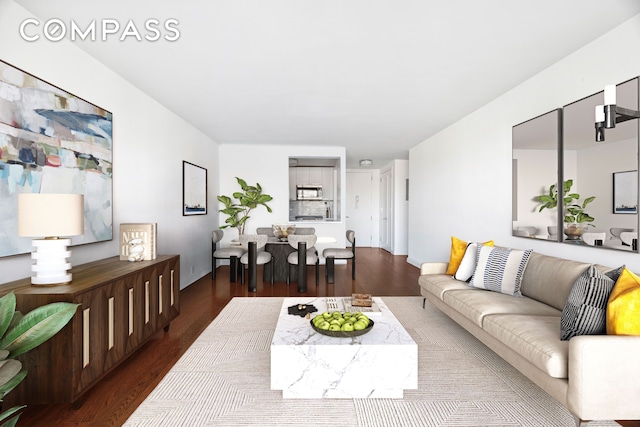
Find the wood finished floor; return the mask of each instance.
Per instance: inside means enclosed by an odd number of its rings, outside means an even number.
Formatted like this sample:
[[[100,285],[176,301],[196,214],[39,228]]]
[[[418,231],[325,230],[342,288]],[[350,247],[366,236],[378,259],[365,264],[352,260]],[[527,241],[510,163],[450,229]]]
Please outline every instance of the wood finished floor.
[[[337,265],[335,284],[327,284],[324,278],[324,266],[320,266],[320,285],[316,288],[314,268],[308,268],[308,291],[304,294],[297,293],[297,284],[288,285],[278,282],[272,285],[258,281],[258,293],[248,293],[246,285],[229,282],[229,270],[227,266],[218,267],[215,282],[208,275],[181,291],[181,314],[172,322],[169,333],[158,332],[142,347],[103,379],[86,394],[81,407],[74,410],[71,404],[57,405],[30,405],[24,411],[17,426],[47,426],[76,427],[121,426],[199,335],[233,297],[296,296],[300,295],[319,296],[349,295],[354,292],[365,292],[380,296],[405,296],[420,295],[417,283],[419,270],[406,262],[406,256],[393,256],[383,250],[375,248],[357,248],[357,277],[355,281],[351,281],[351,265]],[[625,427],[640,427],[640,422],[620,422]],[[263,276],[260,268],[258,278]]]

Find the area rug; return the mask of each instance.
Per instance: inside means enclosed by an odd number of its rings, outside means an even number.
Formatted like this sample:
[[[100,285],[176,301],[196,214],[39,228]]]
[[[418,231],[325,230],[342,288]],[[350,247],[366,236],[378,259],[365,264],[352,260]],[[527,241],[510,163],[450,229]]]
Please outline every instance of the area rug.
[[[419,362],[418,390],[405,390],[403,399],[282,399],[281,391],[270,390],[270,344],[283,298],[234,298],[213,321],[126,422],[124,426],[376,426],[424,426],[575,426],[575,421],[566,409],[453,321],[429,304],[423,310],[421,297],[383,297],[384,301],[418,344]],[[617,426],[616,422],[590,422],[588,427]]]

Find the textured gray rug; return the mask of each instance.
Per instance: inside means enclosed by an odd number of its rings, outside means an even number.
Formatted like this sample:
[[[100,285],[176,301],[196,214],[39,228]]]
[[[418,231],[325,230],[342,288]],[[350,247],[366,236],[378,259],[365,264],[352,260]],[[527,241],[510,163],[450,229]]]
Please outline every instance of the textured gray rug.
[[[574,420],[567,410],[445,315],[429,304],[422,310],[422,297],[383,297],[384,301],[419,345],[419,386],[417,390],[405,390],[403,399],[330,399],[326,400],[282,399],[281,392],[270,390],[270,343],[283,298],[234,298],[200,336],[125,424],[131,426],[413,426],[574,426]],[[619,425],[614,422],[591,422],[588,427]]]

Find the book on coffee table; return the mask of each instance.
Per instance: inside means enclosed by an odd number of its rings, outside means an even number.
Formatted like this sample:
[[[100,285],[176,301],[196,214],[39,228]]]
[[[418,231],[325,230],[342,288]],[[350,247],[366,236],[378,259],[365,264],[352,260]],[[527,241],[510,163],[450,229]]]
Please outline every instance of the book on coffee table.
[[[375,301],[372,301],[371,307],[355,306],[352,303],[352,297],[342,297],[337,299],[342,301],[343,309],[346,312],[361,312],[371,317],[376,316],[381,316],[382,312],[379,307]]]

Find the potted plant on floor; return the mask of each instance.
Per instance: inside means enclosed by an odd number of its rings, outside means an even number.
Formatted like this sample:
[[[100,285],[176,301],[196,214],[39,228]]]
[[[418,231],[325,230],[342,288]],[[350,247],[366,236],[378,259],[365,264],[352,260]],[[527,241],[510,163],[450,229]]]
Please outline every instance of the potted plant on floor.
[[[13,292],[0,298],[0,401],[27,376],[27,370],[22,369],[22,363],[14,358],[40,345],[59,332],[72,319],[79,304],[62,302],[52,303],[36,308],[23,316],[19,311],[15,311],[16,303],[16,298]],[[17,423],[24,405],[10,408],[0,414],[0,427],[14,427]]]
[[[585,211],[587,205],[595,200],[596,196],[587,197],[581,202],[579,193],[571,193],[571,189],[574,181],[570,179],[563,182],[563,189],[564,225],[564,233],[567,237],[567,240],[579,240],[589,226],[595,226],[591,224],[595,219]],[[550,186],[548,193],[536,197],[535,200],[542,204],[539,208],[538,213],[545,209],[551,209],[557,207],[558,203],[558,192],[555,184]]]
[[[241,192],[234,192],[232,198],[224,195],[218,196],[217,199],[224,205],[224,209],[218,211],[228,216],[225,221],[225,225],[220,226],[221,230],[229,227],[233,227],[237,228],[239,236],[244,234],[246,221],[250,218],[249,213],[260,205],[264,206],[270,214],[272,210],[266,203],[272,200],[271,196],[263,193],[262,188],[258,182],[253,186],[249,186],[242,178],[235,177],[242,190]]]

